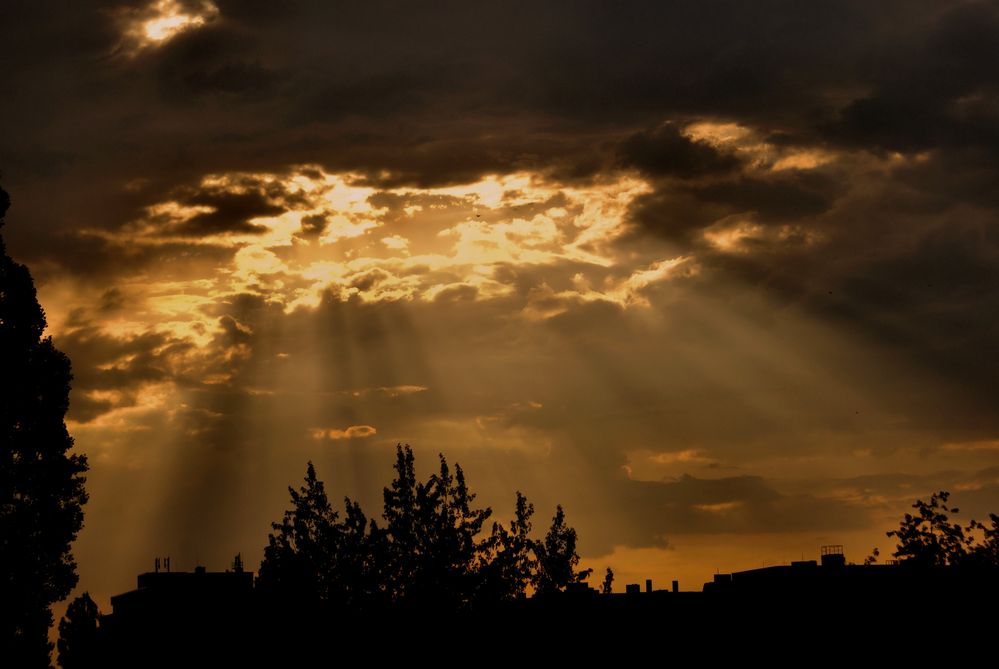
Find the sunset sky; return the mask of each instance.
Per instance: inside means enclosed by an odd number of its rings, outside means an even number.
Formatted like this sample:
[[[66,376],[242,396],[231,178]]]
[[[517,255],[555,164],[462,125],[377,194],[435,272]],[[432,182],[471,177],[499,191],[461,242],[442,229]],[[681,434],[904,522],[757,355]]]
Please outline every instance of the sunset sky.
[[[429,474],[439,451],[464,467],[471,487],[500,521],[512,516],[516,489],[534,502],[539,532],[563,503],[588,566],[615,568],[618,586],[651,578],[697,590],[712,574],[817,556],[821,544],[844,544],[848,560],[894,548],[885,535],[915,498],[948,489],[965,522],[999,509],[999,2],[974,0],[402,2],[269,1],[37,2],[6,0],[0,6],[0,182],[13,200],[3,232],[11,256],[31,268],[55,343],[74,363],[69,429],[90,462],[85,527],[74,547],[81,583],[104,608],[159,556],[171,556],[174,569],[224,569],[238,551],[255,570],[271,529],[312,459],[334,500],[349,494],[378,516],[397,442],[414,446],[419,473]]]

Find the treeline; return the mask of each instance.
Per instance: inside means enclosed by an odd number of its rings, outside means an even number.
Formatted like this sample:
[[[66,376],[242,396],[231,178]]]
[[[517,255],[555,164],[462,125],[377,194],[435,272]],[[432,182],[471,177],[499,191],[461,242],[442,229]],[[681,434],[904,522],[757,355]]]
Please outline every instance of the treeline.
[[[277,652],[285,667],[307,658],[309,666],[327,666],[331,661],[327,646],[308,642],[329,637],[362,639],[373,629],[391,629],[395,645],[370,647],[370,657],[402,653],[403,643],[422,643],[435,638],[427,629],[446,623],[458,645],[476,643],[483,624],[511,624],[531,618],[539,629],[547,617],[546,601],[560,611],[571,601],[556,594],[584,581],[593,570],[579,568],[576,530],[567,524],[564,510],[559,505],[543,538],[533,536],[534,506],[518,491],[512,519],[492,523],[493,509],[477,505],[459,464],[452,469],[441,454],[438,469],[425,480],[417,480],[412,448],[397,446],[393,480],[384,490],[381,518],[369,518],[356,501],[345,497],[342,509],[335,509],[311,461],[300,488],[288,487],[291,503],[280,522],[274,522],[250,599],[209,603],[227,613],[223,616],[168,597],[161,603],[167,608],[148,612],[149,619],[125,619],[108,625],[88,593],[81,594],[70,605],[59,627],[59,662],[64,669],[130,666],[141,656],[144,666],[174,666],[168,661],[198,647],[198,653],[222,654],[220,663],[234,667],[233,658],[256,663],[263,654]],[[613,575],[609,567],[602,588],[609,593]]]
[[[531,589],[538,596],[551,595],[588,578],[592,569],[578,569],[577,532],[567,524],[562,506],[558,506],[543,540],[532,537],[533,505],[517,491],[514,515],[507,523],[491,522],[492,508],[478,508],[459,464],[452,471],[442,454],[438,470],[425,481],[417,481],[411,447],[397,446],[394,480],[384,490],[384,503],[380,521],[367,517],[358,502],[345,498],[342,513],[334,509],[310,461],[302,488],[289,488],[292,503],[281,522],[274,523],[256,581],[260,596],[333,610],[359,610],[398,607],[456,611],[487,608],[525,598]]]
[[[438,470],[424,481],[417,480],[412,449],[398,446],[394,480],[384,489],[381,519],[368,518],[357,502],[345,497],[342,511],[334,510],[311,462],[300,489],[289,488],[291,505],[280,522],[273,523],[251,599],[219,618],[183,603],[182,611],[167,610],[153,620],[124,620],[133,626],[107,631],[96,605],[85,592],[72,603],[59,626],[59,660],[64,669],[134,666],[134,657],[143,656],[147,666],[175,666],[169,663],[151,664],[150,647],[162,654],[161,640],[170,637],[170,659],[193,648],[224,654],[224,665],[233,666],[233,656],[259,663],[261,653],[277,653],[285,666],[294,666],[287,658],[319,658],[322,667],[337,655],[326,645],[309,641],[331,638],[361,640],[368,630],[390,631],[392,642],[367,648],[376,657],[407,654],[412,643],[434,644],[441,630],[447,629],[451,651],[462,644],[478,648],[484,629],[505,629],[518,638],[531,629],[542,635],[559,625],[618,624],[622,634],[650,621],[668,621],[694,640],[703,632],[698,621],[709,615],[737,631],[770,618],[744,618],[744,609],[719,607],[715,598],[683,599],[664,609],[655,598],[559,597],[554,595],[584,581],[592,571],[580,569],[576,534],[559,505],[543,539],[532,533],[533,505],[518,491],[513,516],[508,522],[490,522],[492,509],[477,507],[460,465],[452,470],[442,455]],[[864,581],[867,596],[939,597],[942,582],[955,597],[988,590],[996,582],[977,578],[999,566],[999,516],[990,513],[988,526],[973,519],[966,527],[949,519],[959,511],[946,505],[950,494],[941,490],[927,501],[917,500],[889,536],[899,540],[893,555],[912,569],[897,569],[900,580]],[[802,620],[779,608],[765,610],[793,625]],[[608,567],[601,591],[610,593],[614,575]],[[743,602],[758,614],[769,604],[747,599]],[[839,611],[823,599],[822,611]],[[941,582],[934,574],[955,577]],[[865,563],[876,562],[876,552]]]
[[[906,513],[899,524],[899,528],[886,533],[888,537],[895,537],[898,543],[893,555],[902,563],[914,566],[940,567],[945,566],[980,567],[999,567],[999,514],[989,513],[989,525],[972,519],[966,527],[950,520],[949,514],[959,514],[959,508],[948,506],[950,492],[940,491],[931,495],[930,501],[918,500],[912,505],[916,513]],[[880,552],[875,548],[871,556],[865,560],[865,564],[875,563]]]

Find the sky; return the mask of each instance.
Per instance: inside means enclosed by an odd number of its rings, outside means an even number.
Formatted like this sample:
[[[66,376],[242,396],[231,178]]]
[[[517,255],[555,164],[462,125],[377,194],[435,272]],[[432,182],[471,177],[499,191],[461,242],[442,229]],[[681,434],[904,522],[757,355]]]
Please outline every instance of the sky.
[[[975,0],[774,0],[470,2],[191,1],[43,3],[9,0],[0,5],[0,181],[13,200],[3,232],[11,255],[31,268],[54,342],[73,360],[74,379],[67,425],[90,464],[85,526],[74,548],[81,584],[103,606],[163,555],[178,569],[225,569],[237,551],[253,567],[311,459],[334,500],[349,494],[377,517],[398,443],[414,447],[418,472],[429,476],[439,452],[464,467],[471,488],[500,521],[512,516],[517,489],[533,501],[540,533],[560,503],[578,533],[585,566],[614,568],[619,583],[680,579],[682,589],[696,589],[713,574],[817,556],[823,544],[843,544],[849,561],[894,549],[886,535],[913,501],[945,488],[965,521],[999,510],[999,329],[999,3]]]

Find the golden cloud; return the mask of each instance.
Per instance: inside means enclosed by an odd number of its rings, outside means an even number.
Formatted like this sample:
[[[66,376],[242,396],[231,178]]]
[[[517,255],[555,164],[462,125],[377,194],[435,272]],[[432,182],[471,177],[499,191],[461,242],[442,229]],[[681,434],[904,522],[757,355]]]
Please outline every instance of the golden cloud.
[[[203,0],[197,3],[181,3],[176,0],[158,0],[142,8],[130,8],[119,10],[118,19],[122,27],[123,35],[128,45],[128,51],[133,55],[142,50],[164,44],[181,33],[201,27],[218,17],[219,11],[216,5],[209,0]]]
[[[373,436],[378,432],[375,427],[368,425],[353,425],[344,429],[332,428],[316,428],[311,431],[312,438],[316,440],[329,440],[333,441],[368,438]]]

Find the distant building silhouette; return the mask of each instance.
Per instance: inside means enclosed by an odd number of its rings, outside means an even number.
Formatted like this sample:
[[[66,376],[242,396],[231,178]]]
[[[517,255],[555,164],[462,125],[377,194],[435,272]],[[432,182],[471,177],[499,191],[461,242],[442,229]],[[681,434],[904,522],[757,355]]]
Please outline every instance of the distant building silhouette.
[[[157,561],[159,569],[138,575],[136,589],[112,597],[112,613],[101,618],[101,634],[106,667],[259,666],[266,657],[276,666],[327,666],[338,657],[334,643],[391,638],[394,642],[365,645],[369,662],[417,658],[445,634],[451,647],[473,652],[492,643],[487,633],[520,634],[544,644],[553,630],[570,631],[598,627],[617,640],[636,633],[655,634],[667,629],[685,641],[716,652],[715,641],[725,639],[725,650],[746,647],[781,630],[781,638],[810,639],[810,643],[873,644],[886,633],[905,633],[914,618],[943,610],[970,629],[995,620],[971,618],[973,602],[999,594],[999,570],[993,568],[922,567],[912,564],[855,565],[847,562],[843,546],[823,546],[818,560],[801,560],[782,565],[716,575],[698,591],[681,592],[675,579],[669,589],[654,590],[652,580],[626,585],[624,593],[602,594],[584,583],[572,583],[567,590],[453,615],[439,610],[430,615],[407,607],[352,612],[273,596],[255,587],[254,578],[237,556],[228,572],[210,572],[199,566],[192,572],[167,571],[168,560]],[[884,609],[890,613],[871,624],[855,624],[867,613]]]
[[[726,574],[716,574],[713,580],[704,584],[702,592],[774,598],[814,599],[821,596],[827,602],[848,597],[855,599],[879,598],[917,593],[927,596],[947,597],[977,589],[999,592],[999,572],[993,567],[929,567],[892,561],[882,564],[848,564],[842,544],[821,547],[819,560],[794,561],[787,565],[777,565]]]
[[[192,572],[169,571],[169,558],[156,560],[154,571],[138,575],[136,589],[111,597],[112,612],[102,617],[101,626],[110,666],[157,666],[168,659],[183,661],[199,651],[203,657],[245,657],[248,631],[255,616],[254,573],[243,570],[241,558],[237,555],[231,571],[210,572],[200,565]]]

